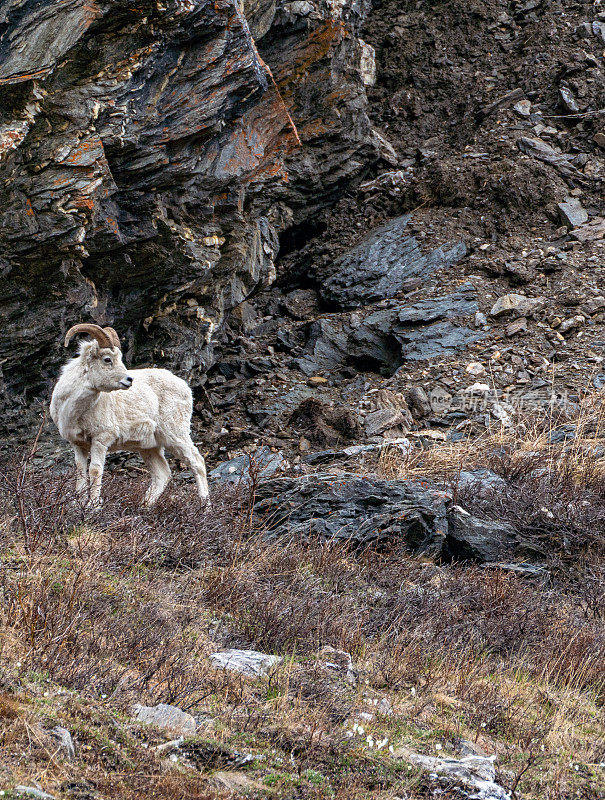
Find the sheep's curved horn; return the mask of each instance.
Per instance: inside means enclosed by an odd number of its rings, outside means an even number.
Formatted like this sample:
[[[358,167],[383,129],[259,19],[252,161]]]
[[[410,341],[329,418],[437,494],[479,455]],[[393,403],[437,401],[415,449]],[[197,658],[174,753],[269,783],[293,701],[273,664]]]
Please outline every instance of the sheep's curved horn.
[[[106,327],[102,329],[108,335],[112,343],[112,346],[116,347],[121,351],[121,346],[118,334],[112,327]]]
[[[85,324],[78,324],[72,327],[67,331],[64,342],[64,346],[67,347],[73,336],[79,333],[87,334],[97,340],[100,346],[104,348],[110,348],[114,346],[111,337],[99,326],[95,324]]]

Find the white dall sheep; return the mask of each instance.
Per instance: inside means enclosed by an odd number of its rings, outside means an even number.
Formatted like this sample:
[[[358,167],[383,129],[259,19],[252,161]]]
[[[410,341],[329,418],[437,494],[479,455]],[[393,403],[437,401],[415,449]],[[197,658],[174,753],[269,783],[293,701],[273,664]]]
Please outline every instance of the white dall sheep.
[[[66,348],[73,336],[79,333],[88,334],[94,341],[81,343],[78,356],[64,366],[52,394],[50,413],[60,433],[73,447],[77,473],[76,489],[80,493],[90,492],[90,503],[99,503],[105,458],[108,451],[124,450],[138,452],[151,472],[151,483],[145,497],[145,504],[152,505],[163,492],[172,475],[164,454],[165,448],[189,464],[195,478],[200,499],[208,501],[209,493],[204,459],[192,441],[190,431],[193,404],[191,391],[186,382],[166,370],[155,368],[127,370],[123,363],[119,339],[115,329],[91,324],[77,324],[67,332],[64,343]]]

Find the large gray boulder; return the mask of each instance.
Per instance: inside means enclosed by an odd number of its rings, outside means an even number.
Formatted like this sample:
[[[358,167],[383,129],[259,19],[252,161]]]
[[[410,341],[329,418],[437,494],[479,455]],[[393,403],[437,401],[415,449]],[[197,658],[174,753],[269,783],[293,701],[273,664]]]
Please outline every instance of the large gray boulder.
[[[447,509],[450,499],[446,493],[408,481],[394,481],[364,478],[353,474],[320,473],[301,478],[281,478],[263,482],[257,490],[255,512],[266,520],[269,535],[297,537],[316,536],[324,540],[347,540],[358,546],[373,545],[378,546],[400,540],[414,552],[423,552],[440,555],[447,530]]]

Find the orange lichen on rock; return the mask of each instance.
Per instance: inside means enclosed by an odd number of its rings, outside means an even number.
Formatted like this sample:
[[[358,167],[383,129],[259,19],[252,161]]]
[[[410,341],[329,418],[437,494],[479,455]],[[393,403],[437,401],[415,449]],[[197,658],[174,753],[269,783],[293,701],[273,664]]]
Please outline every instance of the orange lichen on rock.
[[[64,159],[63,163],[72,166],[80,166],[78,167],[90,166],[100,159],[105,157],[102,143],[98,135],[94,135],[87,139],[82,139],[77,146],[72,149],[68,156]]]

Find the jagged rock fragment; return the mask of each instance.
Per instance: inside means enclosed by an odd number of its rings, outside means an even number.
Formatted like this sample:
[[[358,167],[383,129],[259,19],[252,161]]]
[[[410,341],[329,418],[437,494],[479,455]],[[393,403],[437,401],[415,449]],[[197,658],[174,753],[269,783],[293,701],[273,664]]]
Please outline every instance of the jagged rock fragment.
[[[340,257],[326,270],[327,274],[320,284],[319,291],[325,301],[340,308],[358,307],[380,299],[393,297],[408,287],[411,281],[420,281],[440,268],[455,264],[466,255],[466,246],[460,242],[449,247],[442,247],[427,254],[423,253],[414,237],[406,231],[411,215],[405,215],[394,219],[374,231],[358,245]]]
[[[494,304],[490,312],[491,316],[496,318],[507,315],[513,315],[517,317],[526,317],[531,316],[544,305],[544,301],[540,299],[531,298],[521,295],[512,293],[501,296]]]
[[[562,222],[570,229],[579,227],[588,221],[588,214],[578,198],[569,197],[563,202],[558,203],[558,207]]]
[[[266,478],[273,475],[285,466],[285,458],[281,451],[275,452],[266,446],[262,446],[252,453],[239,456],[220,464],[208,473],[209,482],[226,483],[249,483],[253,476]]]
[[[366,434],[371,437],[381,434],[388,430],[404,426],[406,422],[406,417],[399,409],[381,409],[370,413],[366,415],[364,422]]]

